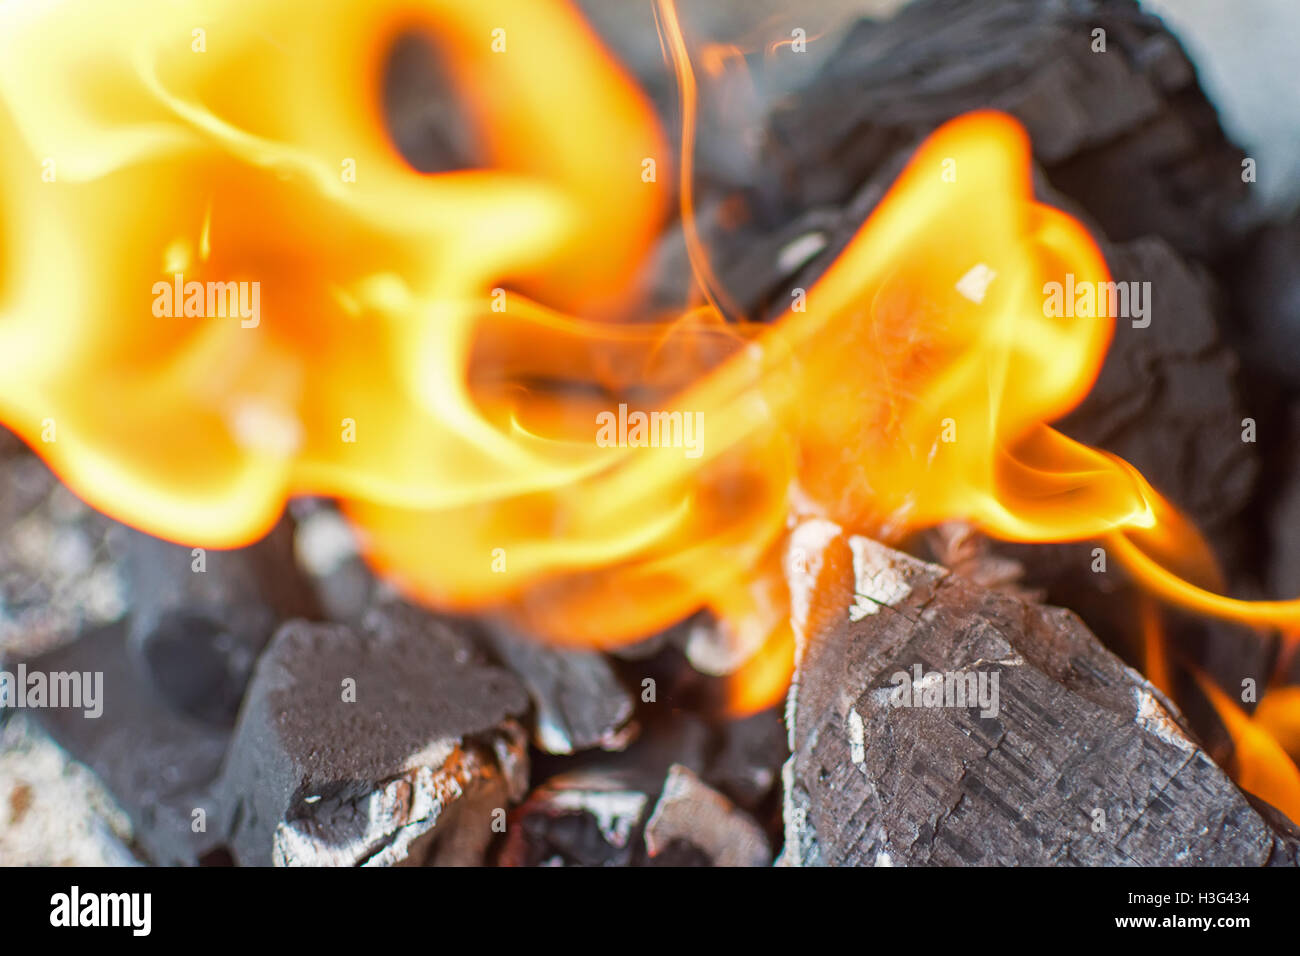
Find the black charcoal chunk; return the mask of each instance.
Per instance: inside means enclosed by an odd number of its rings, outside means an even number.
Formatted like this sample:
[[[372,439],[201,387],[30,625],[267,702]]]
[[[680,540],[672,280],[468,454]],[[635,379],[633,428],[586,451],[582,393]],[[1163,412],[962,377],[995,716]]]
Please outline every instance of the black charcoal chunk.
[[[593,748],[622,750],[634,734],[635,727],[629,725],[634,709],[634,701],[617,677],[608,660],[599,652],[553,648],[530,640],[502,627],[493,626],[486,629],[486,639],[494,652],[523,682],[534,704],[532,735],[535,745],[547,753],[562,755]]]
[[[1146,681],[1103,648],[1072,613],[983,589],[967,580],[863,538],[829,537],[819,565],[830,569],[818,586],[798,581],[802,652],[787,708],[794,753],[785,771],[786,864],[867,865],[1259,865],[1298,862],[1298,831],[1271,826],[1187,732],[1176,709]],[[975,699],[959,700],[956,686],[973,678]]]
[[[517,719],[527,712],[527,695],[512,675],[479,659],[472,641],[429,613],[399,605],[371,611],[360,630],[337,624],[288,623],[279,630],[259,662],[242,709],[219,788],[231,822],[229,845],[236,860],[243,865],[373,865],[478,862],[510,805],[524,791],[527,772],[526,740]]]
[[[1290,409],[1284,435],[1280,435],[1285,452],[1278,456],[1278,494],[1271,504],[1267,518],[1267,527],[1270,538],[1268,583],[1270,594],[1278,598],[1290,598],[1300,596],[1300,531],[1300,464],[1300,402]]]
[[[626,769],[614,763],[561,773],[536,789],[512,815],[498,861],[502,866],[765,866],[772,860],[766,835],[754,820],[684,766],[671,763],[666,775],[652,780],[642,768]]]
[[[124,624],[118,624],[87,633],[73,643],[24,662],[27,673],[82,674],[84,704],[87,686],[98,699],[89,711],[102,710],[97,716],[88,716],[86,707],[32,709],[31,717],[74,758],[94,771],[128,816],[136,842],[151,861],[161,865],[193,865],[221,844],[223,824],[219,806],[210,794],[229,741],[229,731],[180,715],[162,703],[130,661]],[[16,665],[11,661],[5,668],[13,672]]]
[[[1238,322],[1234,329],[1234,342],[1247,360],[1292,391],[1300,392],[1300,216],[1294,216],[1289,221],[1264,227],[1239,253],[1234,264],[1232,283]]]
[[[1114,241],[1160,234],[1184,255],[1211,256],[1229,239],[1246,188],[1240,176],[1242,153],[1228,142],[1183,50],[1159,19],[1142,12],[1134,0],[1078,0],[1074,3],[1006,0],[974,4],[959,0],[916,0],[887,21],[863,20],[849,32],[818,77],[774,110],[771,123],[772,157],[786,167],[772,182],[784,202],[803,208],[844,202],[892,155],[906,150],[947,119],[976,108],[998,108],[1018,118],[1029,130],[1036,156],[1057,188],[1081,202]],[[1105,50],[1098,49],[1094,30],[1105,30]]]
[[[292,524],[287,517],[267,537],[245,548],[226,550],[183,547],[127,528],[120,529],[126,540],[126,565],[132,601],[129,631],[131,651],[156,692],[176,712],[218,725],[231,726],[256,658],[279,623],[286,618],[318,616],[309,584],[294,564]]]
[[[706,781],[719,789],[742,807],[752,810],[765,800],[779,779],[781,768],[790,755],[780,709],[773,708],[747,717],[728,721],[719,729],[720,745],[711,758],[704,776]]]
[[[512,815],[497,863],[503,866],[632,866],[641,855],[641,831],[654,797],[633,775],[593,767],[558,775],[536,789]]]

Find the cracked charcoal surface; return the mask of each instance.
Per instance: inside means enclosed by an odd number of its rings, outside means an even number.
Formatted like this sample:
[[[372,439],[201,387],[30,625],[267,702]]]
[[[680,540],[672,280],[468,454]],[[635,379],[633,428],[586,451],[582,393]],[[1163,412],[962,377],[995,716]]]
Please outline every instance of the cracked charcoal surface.
[[[1272,828],[1180,725],[1181,717],[1151,686],[1102,647],[1070,611],[1031,604],[981,588],[941,569],[869,542],[866,550],[882,576],[906,586],[892,589],[893,602],[852,622],[848,614],[855,589],[847,555],[832,559],[817,596],[787,713],[793,724],[794,755],[787,767],[786,864],[988,864],[1295,865],[1300,858],[1300,831]],[[918,663],[927,671],[987,670],[999,674],[1000,711],[996,717],[980,717],[977,708],[892,707],[890,675]],[[848,550],[842,537],[827,548]]]

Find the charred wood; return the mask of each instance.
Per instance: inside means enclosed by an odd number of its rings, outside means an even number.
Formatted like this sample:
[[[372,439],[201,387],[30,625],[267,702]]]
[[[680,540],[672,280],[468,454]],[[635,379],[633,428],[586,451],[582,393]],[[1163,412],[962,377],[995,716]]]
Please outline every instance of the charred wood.
[[[967,580],[864,539],[821,527],[823,545],[809,575],[796,582],[796,622],[803,628],[799,664],[787,709],[794,754],[786,769],[786,864],[1022,864],[1261,865],[1297,862],[1300,844],[1296,829],[1272,827],[1189,735],[1177,710],[1152,686],[1103,648],[1072,613],[982,589]]]

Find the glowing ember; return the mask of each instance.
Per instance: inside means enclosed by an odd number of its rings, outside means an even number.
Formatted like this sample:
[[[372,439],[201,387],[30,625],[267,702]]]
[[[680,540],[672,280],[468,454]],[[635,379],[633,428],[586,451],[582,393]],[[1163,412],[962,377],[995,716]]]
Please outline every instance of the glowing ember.
[[[771,326],[721,320],[726,301],[693,228],[690,181],[695,79],[671,2],[659,12],[682,91],[684,153],[674,161],[643,97],[560,0],[348,0],[329,6],[277,0],[218,15],[184,0],[70,3],[0,7],[0,419],[33,446],[76,492],[108,515],[190,545],[239,546],[264,534],[292,494],[335,496],[361,530],[372,565],[435,607],[501,611],[553,641],[604,646],[634,640],[709,606],[737,641],[763,648],[738,675],[737,708],[769,704],[788,683],[794,642],[781,556],[791,513],[810,513],[886,541],[958,517],[1003,538],[1039,542],[1106,537],[1155,593],[1207,613],[1290,626],[1300,621],[1300,602],[1244,603],[1215,595],[1215,565],[1196,532],[1125,462],[1072,441],[1048,426],[1088,394],[1110,342],[1113,320],[1045,309],[1048,288],[1100,288],[1110,279],[1097,247],[1076,220],[1033,200],[1027,137],[1009,117],[979,112],[951,121],[924,144],[871,218],[813,288],[791,291],[790,310]],[[491,168],[426,175],[411,171],[386,137],[380,105],[384,58],[397,36],[415,28],[434,35],[488,147]],[[633,323],[636,272],[660,226],[678,165],[688,251],[708,304],[666,321]]]

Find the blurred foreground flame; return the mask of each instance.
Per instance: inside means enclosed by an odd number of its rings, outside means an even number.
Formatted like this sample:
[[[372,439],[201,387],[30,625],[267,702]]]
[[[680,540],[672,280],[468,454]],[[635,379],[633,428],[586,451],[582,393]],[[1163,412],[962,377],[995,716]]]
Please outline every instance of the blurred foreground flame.
[[[695,79],[674,8],[663,0],[658,12],[682,91],[683,149],[675,164],[648,104],[568,6],[558,0],[343,0],[321,11],[303,0],[215,7],[186,0],[68,1],[0,6],[0,416],[94,507],[142,529],[186,544],[231,547],[258,539],[294,494],[336,497],[361,531],[369,560],[408,592],[439,608],[501,612],[553,642],[606,646],[635,640],[709,606],[736,638],[763,648],[737,678],[737,709],[770,704],[789,682],[792,640],[780,555],[791,512],[818,514],[886,541],[958,516],[999,537],[1034,542],[1106,537],[1155,593],[1206,613],[1290,626],[1300,620],[1297,602],[1248,604],[1205,591],[1220,579],[1196,531],[1124,461],[1078,444],[1049,427],[1089,392],[1110,341],[1114,319],[1046,316],[1045,284],[1108,281],[1100,251],[1075,219],[1033,200],[1027,137],[1013,120],[991,112],[965,115],[934,133],[839,258],[773,325],[722,321],[723,297],[694,228],[690,178]],[[384,129],[379,82],[393,41],[412,30],[432,35],[489,151],[489,168],[421,175],[399,157]],[[681,315],[638,322],[636,276],[666,213],[676,164],[689,256],[708,302]],[[655,412],[655,448],[637,416]]]

